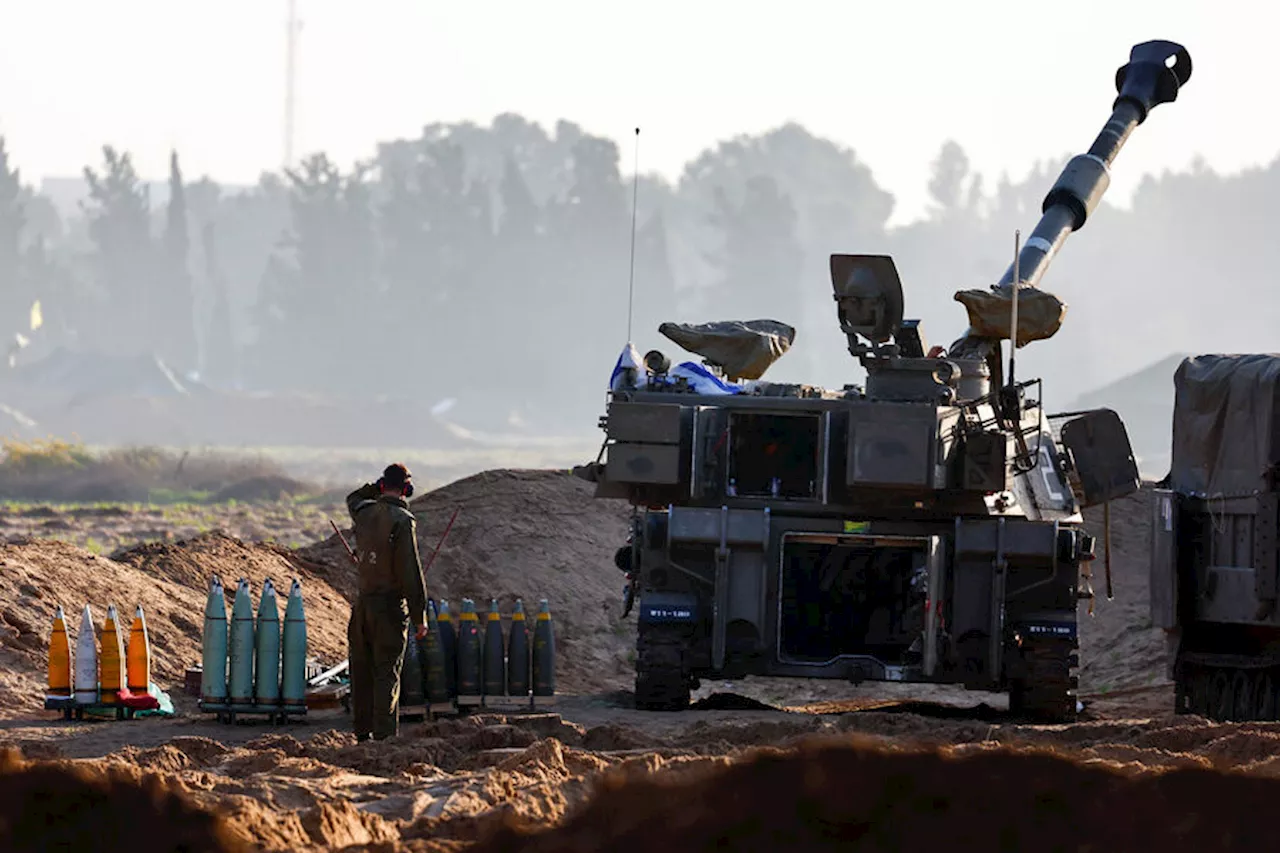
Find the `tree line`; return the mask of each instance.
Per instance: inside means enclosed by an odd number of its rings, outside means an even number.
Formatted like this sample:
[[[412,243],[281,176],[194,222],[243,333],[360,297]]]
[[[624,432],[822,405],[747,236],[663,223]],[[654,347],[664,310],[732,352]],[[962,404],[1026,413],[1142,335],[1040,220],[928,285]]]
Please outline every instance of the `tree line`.
[[[64,219],[28,185],[0,142],[0,318],[13,363],[57,348],[160,359],[179,376],[195,376],[215,387],[424,398],[487,396],[574,418],[599,408],[613,360],[626,340],[632,200],[618,145],[565,120],[548,130],[517,115],[501,115],[490,124],[429,124],[419,138],[381,143],[369,159],[345,169],[320,152],[241,191],[184,176],[178,151],[172,155],[166,201],[154,206],[128,152],[104,145],[100,162],[84,168],[87,195],[77,215]],[[676,347],[655,333],[659,322],[771,317],[798,327],[796,346],[769,377],[837,386],[857,378],[835,321],[826,272],[831,252],[892,253],[903,276],[909,316],[923,317],[930,343],[947,344],[964,329],[964,313],[952,293],[993,283],[1011,256],[1013,230],[1033,228],[1045,192],[1071,152],[1042,162],[1027,175],[990,182],[973,171],[960,145],[943,144],[928,176],[930,215],[906,227],[888,228],[895,201],[853,151],[790,123],[763,134],[722,140],[691,161],[675,183],[642,174],[638,192],[633,337],[639,349]],[[1226,177],[1202,165],[1144,179],[1129,211],[1105,204],[1069,243],[1044,282],[1071,306],[1058,342],[1027,349],[1033,368],[1076,391],[1184,347],[1200,350],[1263,337],[1274,327],[1275,301],[1266,298],[1280,253],[1266,223],[1276,219],[1279,162]],[[1233,297],[1252,302],[1249,313],[1230,307]]]

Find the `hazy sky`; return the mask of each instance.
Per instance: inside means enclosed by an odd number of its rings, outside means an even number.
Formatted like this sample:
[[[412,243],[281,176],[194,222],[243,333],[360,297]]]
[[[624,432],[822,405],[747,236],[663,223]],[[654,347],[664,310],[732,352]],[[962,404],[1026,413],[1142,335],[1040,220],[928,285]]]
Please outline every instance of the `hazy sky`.
[[[549,124],[562,116],[622,142],[624,172],[630,169],[632,128],[642,126],[641,168],[676,178],[684,162],[721,138],[793,120],[855,149],[898,200],[895,222],[915,217],[924,203],[928,164],[946,137],[958,140],[982,172],[1023,174],[1037,158],[1083,151],[1108,116],[1115,72],[1134,43],[1160,37],[1182,42],[1191,51],[1195,74],[1177,104],[1156,111],[1118,159],[1109,200],[1123,202],[1143,172],[1185,167],[1196,154],[1223,172],[1266,163],[1280,153],[1280,113],[1270,108],[1277,7],[1262,0],[1121,0],[1030,4],[1000,0],[719,2],[655,0],[634,4],[583,0],[426,2],[420,0],[297,0],[303,27],[299,40],[296,150],[325,150],[345,165],[372,152],[375,141],[416,133],[427,121],[487,120],[506,110]],[[178,147],[189,175],[246,183],[282,162],[287,0],[135,0],[111,5],[89,0],[13,1],[0,31],[0,129],[27,178],[77,175],[106,141],[132,152],[144,176],[162,177],[170,147]]]

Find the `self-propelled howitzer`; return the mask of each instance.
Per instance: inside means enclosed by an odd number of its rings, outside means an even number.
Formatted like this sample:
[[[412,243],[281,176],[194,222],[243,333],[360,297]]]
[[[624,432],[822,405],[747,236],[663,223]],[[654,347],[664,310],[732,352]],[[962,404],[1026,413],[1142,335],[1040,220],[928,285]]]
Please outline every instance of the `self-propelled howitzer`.
[[[1138,45],[1117,75],[1112,117],[1088,153],[1072,159],[1045,199],[1042,219],[999,285],[956,294],[969,313],[970,328],[949,350],[927,349],[917,321],[903,320],[903,290],[891,257],[833,254],[830,271],[839,322],[868,376],[865,385],[834,390],[761,381],[764,370],[791,347],[795,329],[775,321],[663,324],[658,331],[704,359],[672,367],[667,356],[652,350],[642,361],[629,345],[613,374],[601,461],[577,469],[602,498],[626,498],[635,508],[629,540],[615,557],[627,577],[626,611],[638,602],[636,703],[644,709],[683,708],[701,678],[757,675],[949,683],[1008,693],[1013,711],[1065,721],[1076,716],[1077,601],[1092,596],[1088,570],[1094,541],[1083,529],[1081,509],[1132,493],[1140,483],[1125,428],[1111,409],[1060,416],[1060,439],[1052,417],[1023,395],[1033,384],[1002,375],[1001,343],[1017,325],[1016,345],[1053,336],[1066,308],[1034,286],[1069,233],[1082,227],[1106,189],[1108,167],[1130,132],[1156,104],[1172,101],[1191,73],[1186,50],[1165,41]]]

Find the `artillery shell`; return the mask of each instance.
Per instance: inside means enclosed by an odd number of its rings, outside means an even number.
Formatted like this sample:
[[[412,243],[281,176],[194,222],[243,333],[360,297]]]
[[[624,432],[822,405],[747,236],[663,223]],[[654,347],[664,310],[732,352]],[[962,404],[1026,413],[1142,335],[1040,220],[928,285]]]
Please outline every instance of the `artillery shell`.
[[[47,697],[51,699],[69,699],[72,694],[72,661],[64,614],[62,607],[57,606],[53,619],[49,645],[47,666],[48,674]]]
[[[263,584],[255,631],[255,688],[254,697],[257,705],[272,706],[279,703],[280,691],[281,627],[276,593],[272,581],[268,577]]]
[[[228,625],[224,591],[219,578],[215,575],[211,580],[210,589],[206,604],[202,645],[201,705],[223,705],[227,699]]]
[[[109,605],[102,629],[99,662],[100,701],[104,704],[117,704],[121,698],[121,691],[126,690],[125,677],[125,656],[121,633],[117,627],[119,619],[115,605]]]
[[[464,704],[479,704],[482,692],[482,643],[478,620],[473,601],[469,599],[463,599],[462,611],[459,615],[457,647],[457,690],[459,701]]]
[[[507,695],[513,699],[527,700],[529,695],[530,679],[530,652],[528,630],[522,599],[516,599],[509,632],[507,656],[508,664]]]
[[[243,577],[239,582],[233,605],[230,629],[230,672],[229,685],[230,703],[238,705],[251,705],[253,695],[254,639],[254,622],[248,580]]]
[[[555,694],[555,648],[553,624],[547,599],[541,599],[535,625],[532,660],[533,692],[533,704],[547,704]]]
[[[296,707],[305,705],[306,679],[307,633],[304,605],[299,581],[295,578],[292,583],[286,607],[282,641],[282,680],[281,698],[284,706]]]
[[[457,696],[457,635],[447,599],[441,601],[438,616],[441,649],[443,656],[448,694],[450,698]]]
[[[485,696],[501,697],[505,694],[506,678],[506,667],[504,641],[502,626],[497,599],[491,599],[490,609],[487,615],[483,649],[483,691]]]
[[[428,631],[423,643],[424,677],[424,691],[428,702],[433,705],[447,703],[451,697],[448,684],[446,662],[442,640],[440,625],[434,605],[428,604]]]
[[[98,678],[98,658],[96,634],[93,624],[90,605],[86,604],[82,612],[82,617],[77,637],[74,665],[74,694],[77,704],[88,705],[97,703],[99,695]]]
[[[401,672],[399,704],[402,708],[406,706],[422,706],[425,701],[423,679],[423,670],[420,644],[411,623],[410,630],[406,643]]]
[[[147,629],[143,608],[138,604],[131,626],[126,653],[126,682],[130,693],[140,697],[148,694],[151,682],[149,633]]]

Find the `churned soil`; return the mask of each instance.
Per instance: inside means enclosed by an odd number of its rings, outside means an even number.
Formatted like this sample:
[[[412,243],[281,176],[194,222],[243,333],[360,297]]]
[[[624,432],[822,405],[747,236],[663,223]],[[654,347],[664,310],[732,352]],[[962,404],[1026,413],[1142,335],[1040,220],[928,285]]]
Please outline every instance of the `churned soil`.
[[[501,851],[862,849],[867,850],[1215,850],[1272,849],[1280,829],[1259,816],[1280,792],[1277,724],[1214,724],[1198,718],[1103,720],[1066,727],[1041,727],[887,711],[825,715],[772,712],[655,714],[620,713],[616,721],[587,726],[571,719],[585,709],[570,702],[561,714],[491,714],[406,726],[397,740],[357,744],[350,732],[326,727],[331,720],[284,730],[228,731],[235,743],[224,743],[210,724],[147,746],[125,746],[72,759],[77,743],[28,740],[20,745],[47,787],[68,771],[112,785],[93,794],[121,803],[117,810],[150,816],[156,838],[167,838],[190,808],[204,809],[225,832],[226,845],[192,849],[265,850]],[[0,826],[19,814],[24,800],[0,796]],[[645,725],[654,716],[675,717],[661,733]]]
[[[1186,766],[1160,772],[1115,762],[1091,761],[1065,751],[982,746],[927,748],[888,745],[878,740],[842,738],[809,742],[790,749],[763,748],[727,765],[700,766],[687,773],[638,778],[625,772],[605,775],[588,807],[550,832],[518,817],[507,818],[505,828],[471,849],[480,853],[610,850],[619,853],[659,850],[927,850],[968,851],[1019,850],[1266,850],[1280,842],[1280,826],[1257,818],[1280,789],[1280,780]]]

